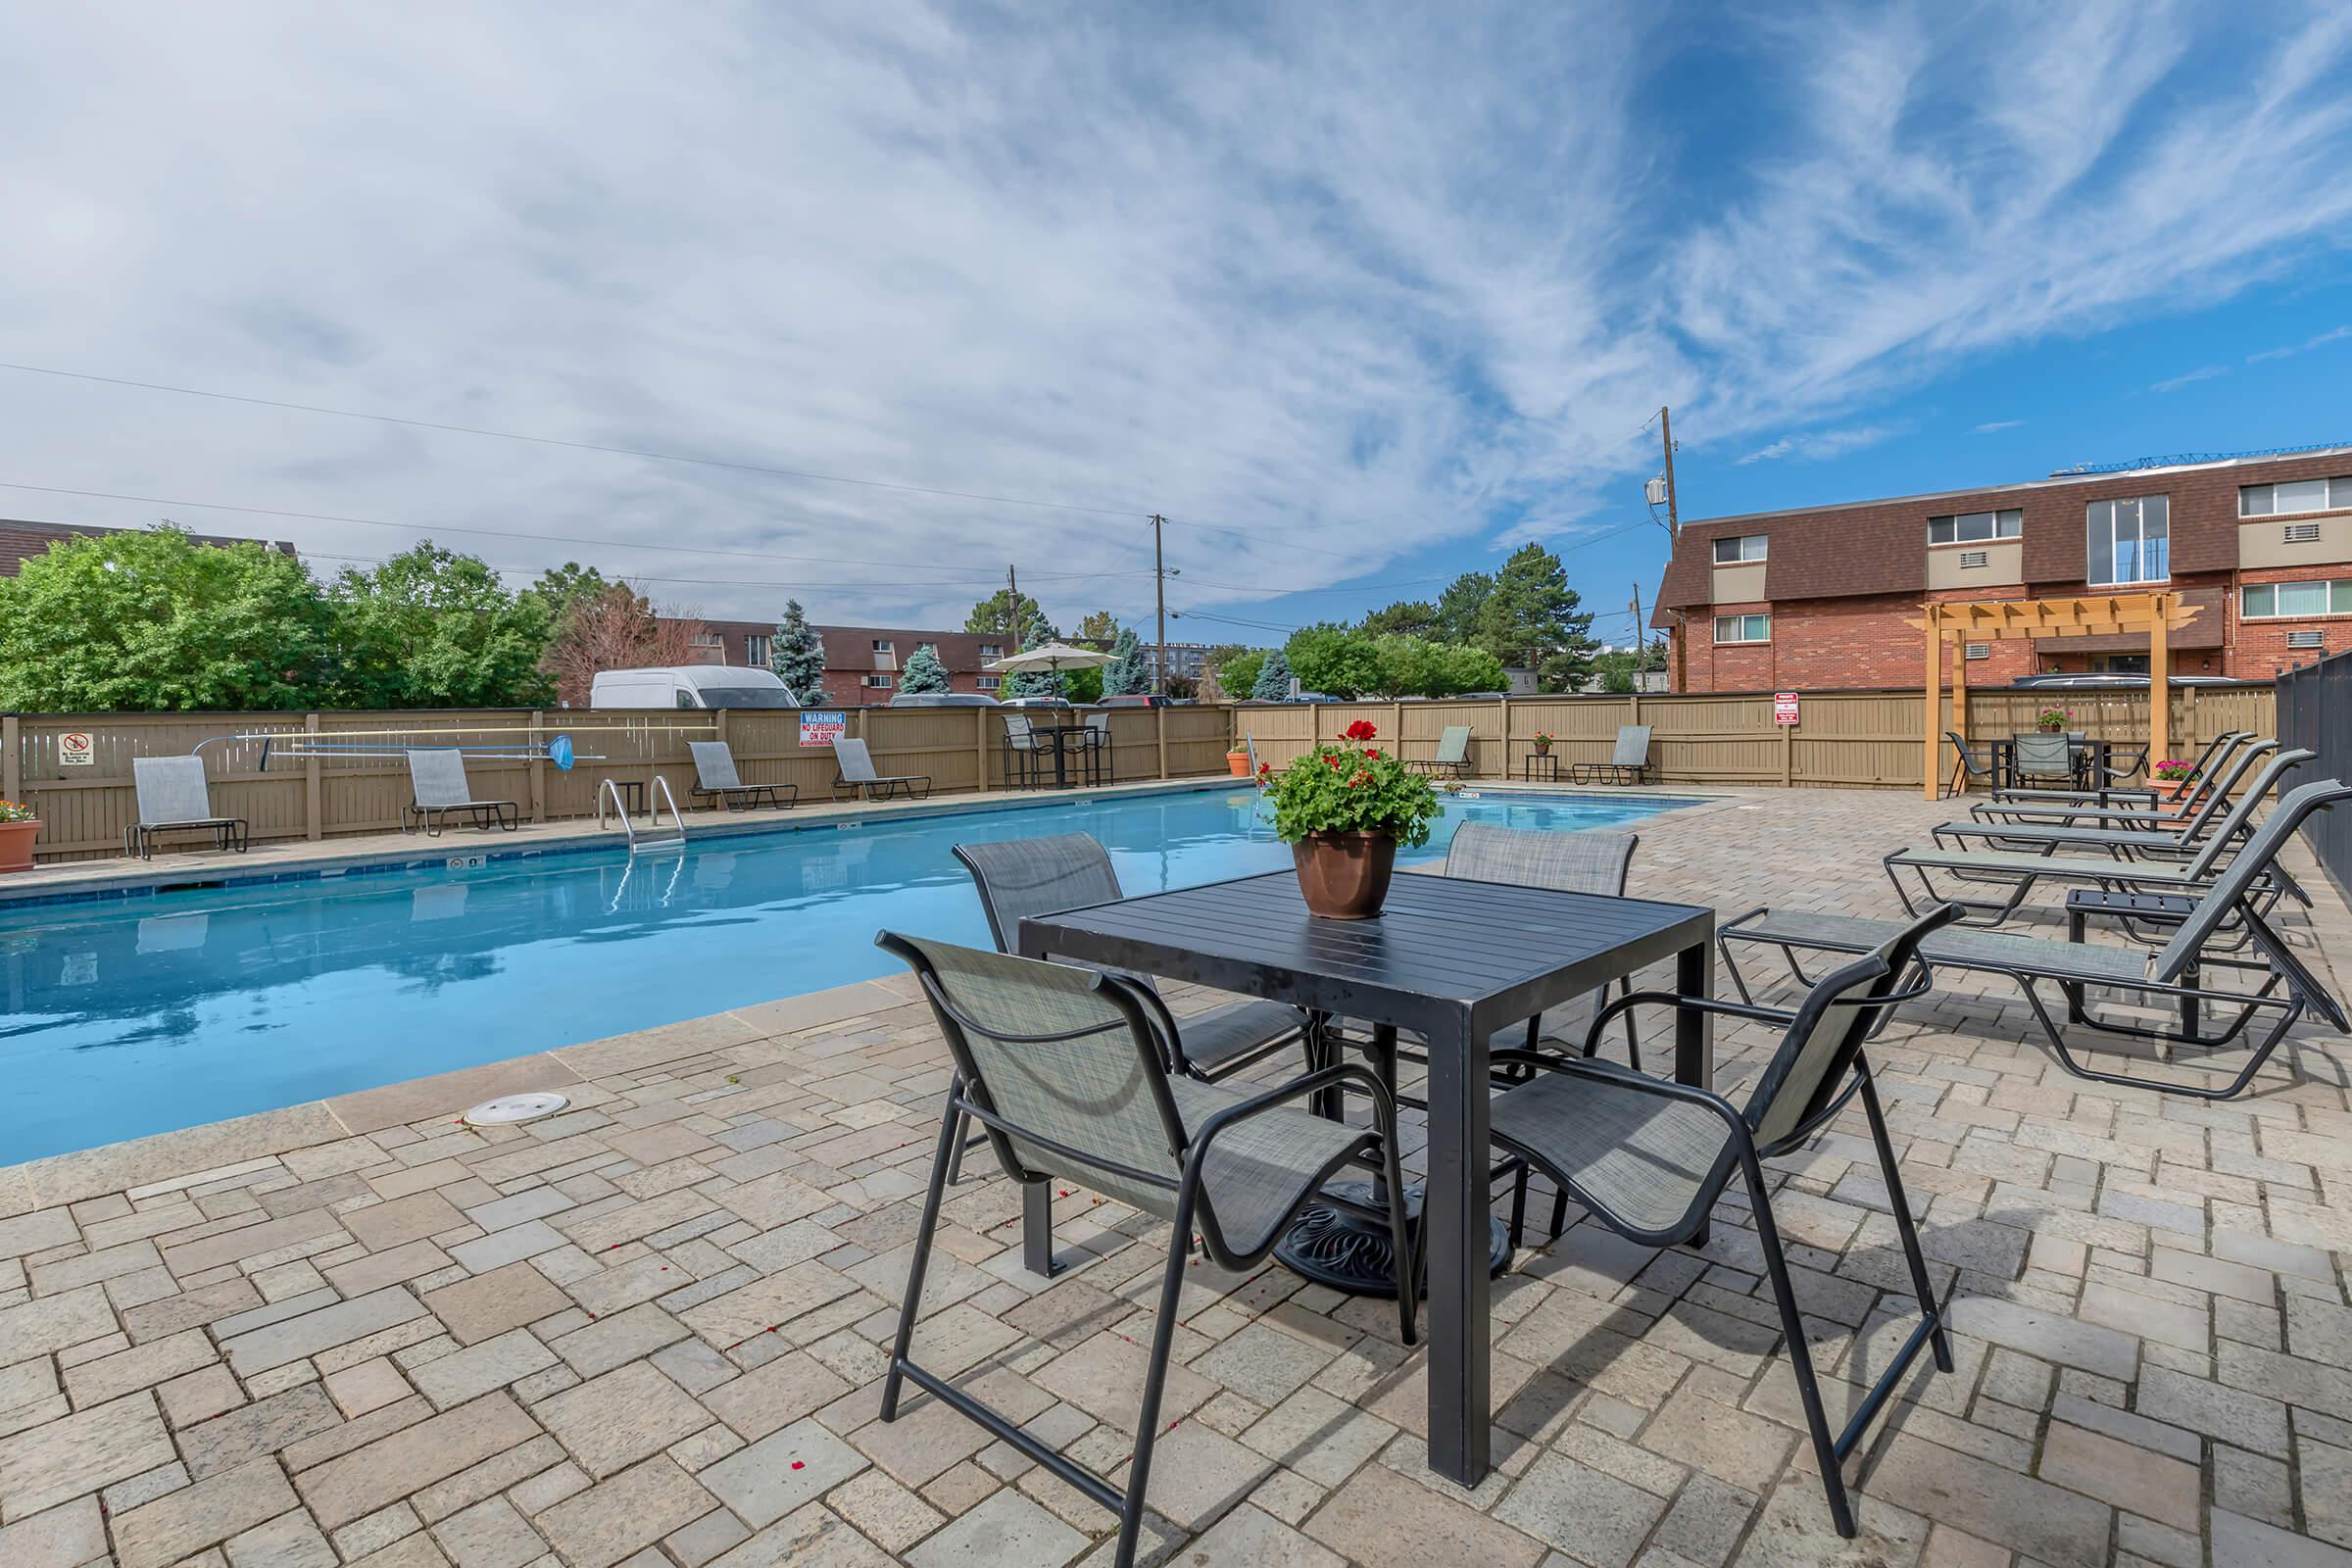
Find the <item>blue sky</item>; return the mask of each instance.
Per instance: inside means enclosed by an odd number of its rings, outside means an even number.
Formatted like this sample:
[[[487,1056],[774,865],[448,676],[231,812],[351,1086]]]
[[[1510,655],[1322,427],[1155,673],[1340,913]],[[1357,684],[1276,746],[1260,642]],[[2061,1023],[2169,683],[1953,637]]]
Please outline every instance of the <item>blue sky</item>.
[[[845,1],[605,12],[555,6],[302,16],[273,7],[48,8],[0,62],[12,243],[0,252],[0,515],[193,526],[291,538],[328,569],[432,537],[481,553],[519,581],[565,558],[597,563],[682,611],[763,617],[798,596],[820,620],[953,624],[1010,562],[1064,624],[1098,607],[1140,620],[1152,604],[1147,512],[1167,514],[1174,636],[1249,640],[1435,588],[1532,537],[1561,549],[1594,609],[1653,592],[1665,543],[1638,498],[1656,462],[1655,408],[1673,404],[1687,517],[2036,476],[2069,463],[2352,438],[2352,9],[2339,4],[1619,5],[1357,10],[1344,28],[1306,8],[1102,12]],[[110,377],[262,400],[233,402],[74,378]],[[399,416],[399,424],[265,404]]]

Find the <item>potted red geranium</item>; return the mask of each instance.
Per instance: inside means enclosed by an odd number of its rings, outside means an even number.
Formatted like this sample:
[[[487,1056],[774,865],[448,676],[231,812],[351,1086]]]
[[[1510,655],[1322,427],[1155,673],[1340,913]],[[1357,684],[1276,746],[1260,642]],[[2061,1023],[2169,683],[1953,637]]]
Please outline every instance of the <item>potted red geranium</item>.
[[[41,823],[32,807],[0,799],[0,872],[30,870],[33,865],[33,848]]]
[[[1301,894],[1311,914],[1354,921],[1378,914],[1392,876],[1396,849],[1424,844],[1442,808],[1429,781],[1371,744],[1378,734],[1372,723],[1357,719],[1343,732],[1344,745],[1325,744],[1298,759],[1277,775],[1265,768],[1277,835],[1292,846]]]

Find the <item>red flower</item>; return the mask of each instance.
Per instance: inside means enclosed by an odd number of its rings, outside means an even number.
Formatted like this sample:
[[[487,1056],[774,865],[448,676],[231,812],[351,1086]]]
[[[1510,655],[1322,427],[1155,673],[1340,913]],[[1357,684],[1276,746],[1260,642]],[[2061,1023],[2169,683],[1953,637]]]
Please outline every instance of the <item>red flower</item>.
[[[1350,788],[1359,788],[1371,782],[1371,776],[1367,771],[1359,770],[1348,780]]]
[[[1363,754],[1367,759],[1376,760],[1380,759],[1383,754],[1378,748],[1367,748]]]
[[[1342,739],[1358,742],[1369,741],[1377,736],[1377,728],[1367,720],[1359,719],[1350,723],[1342,733]]]
[[[1346,764],[1344,760],[1338,754],[1324,754],[1324,759],[1333,770],[1341,770]]]
[[[1270,775],[1272,770],[1270,762],[1260,762],[1258,769],[1258,775],[1262,778]]]

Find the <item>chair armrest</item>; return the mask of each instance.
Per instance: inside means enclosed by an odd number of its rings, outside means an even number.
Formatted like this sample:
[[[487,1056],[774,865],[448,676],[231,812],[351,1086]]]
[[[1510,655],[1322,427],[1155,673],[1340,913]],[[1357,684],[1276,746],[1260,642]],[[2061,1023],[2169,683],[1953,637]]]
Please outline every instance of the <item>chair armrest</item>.
[[[1656,1078],[1598,1058],[1559,1057],[1541,1053],[1511,1052],[1494,1054],[1495,1059],[1523,1059],[1532,1065],[1573,1076],[1605,1082],[1624,1089],[1702,1106],[1725,1122],[1737,1145],[1753,1153],[1753,1133],[1737,1107],[1716,1092],[1669,1079]]]
[[[1394,1110],[1386,1086],[1368,1067],[1353,1063],[1342,1063],[1291,1080],[1267,1092],[1216,1112],[1192,1133],[1187,1162],[1197,1161],[1217,1136],[1232,1125],[1342,1082],[1354,1083],[1365,1089],[1375,1103],[1375,1130],[1393,1136]]]
[[[1662,1004],[1698,1011],[1716,1013],[1769,1023],[1788,1024],[1794,1016],[1792,1011],[1706,998],[1691,997],[1665,991],[1629,992],[1598,1009],[1588,1031],[1585,1047],[1588,1051],[1595,1050],[1601,1032],[1610,1020],[1633,1006],[1644,1004]]]

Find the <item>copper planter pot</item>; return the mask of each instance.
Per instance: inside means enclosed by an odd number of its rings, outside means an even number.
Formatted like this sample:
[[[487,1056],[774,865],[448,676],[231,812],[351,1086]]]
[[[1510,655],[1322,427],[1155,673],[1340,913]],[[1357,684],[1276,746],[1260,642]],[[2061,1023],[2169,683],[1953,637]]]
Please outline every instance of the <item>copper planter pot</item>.
[[[1391,881],[1397,846],[1395,836],[1360,831],[1312,833],[1293,846],[1296,870],[1303,900],[1310,915],[1339,920],[1368,920],[1379,913]]]

